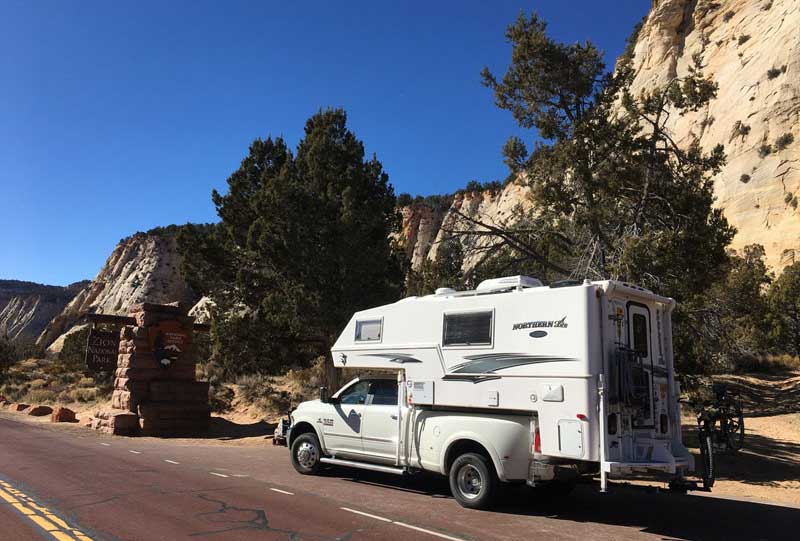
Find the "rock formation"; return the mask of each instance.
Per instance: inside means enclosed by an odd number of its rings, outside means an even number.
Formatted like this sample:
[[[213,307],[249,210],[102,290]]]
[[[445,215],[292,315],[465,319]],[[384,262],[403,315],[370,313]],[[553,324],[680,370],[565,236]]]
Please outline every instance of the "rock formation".
[[[668,126],[675,140],[685,144],[697,135],[705,151],[723,143],[728,163],[714,180],[718,205],[738,231],[732,246],[735,250],[754,242],[765,246],[768,266],[779,272],[786,265],[800,259],[800,55],[800,3],[795,0],[655,0],[634,41],[634,93],[664,85],[675,77],[685,75],[696,54],[702,60],[703,72],[719,84],[718,96],[703,110],[682,116],[674,114]],[[501,223],[509,219],[515,204],[530,205],[524,189],[511,183],[499,195],[489,192],[455,195],[450,210],[433,210],[418,204],[403,209],[403,232],[407,252],[416,268],[426,258],[435,258],[437,242],[443,238],[441,227],[452,226],[456,209],[489,222]]]
[[[54,318],[38,338],[37,344],[46,348],[88,313],[125,314],[132,305],[146,302],[162,304],[177,302],[190,306],[197,302],[198,296],[192,292],[182,277],[180,270],[180,256],[177,249],[174,231],[139,233],[120,241],[94,280],[81,290],[59,315]]]
[[[718,96],[703,110],[682,116],[673,115],[669,126],[676,141],[684,143],[697,135],[705,151],[723,143],[728,163],[715,179],[717,202],[738,232],[732,246],[736,249],[755,242],[765,246],[769,266],[777,271],[800,258],[800,117],[800,4],[795,0],[729,0],[714,2],[707,0],[656,0],[635,40],[633,64],[635,71],[634,92],[664,85],[674,77],[685,75],[696,54],[702,60],[703,72],[719,84]]]
[[[523,184],[512,182],[499,191],[487,190],[476,192],[458,192],[453,196],[449,208],[432,208],[423,202],[413,204],[401,209],[402,227],[400,241],[404,246],[413,268],[417,268],[426,259],[435,259],[440,243],[452,235],[447,231],[468,229],[475,230],[476,226],[470,223],[469,219],[496,226],[510,225],[516,217],[516,211],[530,209],[532,205],[527,189]],[[469,256],[469,250],[464,250],[467,255],[464,262],[465,268],[470,268],[477,261],[475,256]],[[467,237],[460,237],[461,242],[468,242]]]
[[[12,341],[34,341],[53,318],[62,311],[67,304],[72,300],[81,288],[87,285],[88,281],[75,283],[65,287],[44,285],[35,283],[12,280],[0,280],[0,335],[7,335]]]

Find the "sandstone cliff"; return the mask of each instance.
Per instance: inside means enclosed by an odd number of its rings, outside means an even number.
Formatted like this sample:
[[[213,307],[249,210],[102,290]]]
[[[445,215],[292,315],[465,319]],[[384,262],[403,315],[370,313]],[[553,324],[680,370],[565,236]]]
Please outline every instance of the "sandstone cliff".
[[[488,190],[473,192],[459,192],[452,196],[451,203],[447,208],[433,208],[422,202],[403,207],[400,212],[403,217],[401,239],[413,268],[417,269],[424,259],[434,260],[440,243],[452,235],[448,231],[459,230],[482,230],[469,220],[497,226],[510,225],[515,219],[517,211],[531,208],[531,202],[523,185],[512,182],[498,191]],[[475,237],[459,236],[462,244],[473,243],[472,247],[481,245],[487,240]],[[467,248],[464,269],[472,267],[476,263],[478,255],[473,256]]]
[[[704,74],[711,76],[719,85],[718,97],[704,110],[682,116],[673,115],[668,126],[676,140],[684,144],[697,135],[706,151],[723,143],[727,156],[727,164],[715,180],[717,204],[738,231],[732,246],[737,249],[754,242],[765,246],[768,266],[777,272],[800,258],[800,67],[800,3],[796,0],[655,0],[635,39],[633,64],[636,74],[633,86],[634,93],[665,84],[675,77],[685,75],[695,55],[701,56]],[[437,244],[444,236],[440,228],[454,225],[456,209],[487,222],[502,223],[511,220],[513,206],[530,204],[523,188],[511,183],[498,194],[487,192],[456,195],[449,210],[434,210],[417,204],[403,209],[403,234],[406,240],[406,248],[415,268],[426,258],[434,258]]]
[[[634,92],[662,85],[677,76],[685,75],[694,55],[701,57],[704,72],[719,84],[718,97],[704,110],[683,116],[673,115],[669,126],[679,143],[698,135],[704,150],[723,143],[728,163],[714,181],[717,203],[738,231],[733,248],[755,243],[764,245],[769,266],[778,271],[800,258],[800,210],[797,203],[800,190],[800,3],[796,0],[656,0],[635,41],[633,65],[635,70]]]
[[[167,229],[154,233],[139,233],[120,241],[94,280],[81,290],[62,312],[56,316],[38,338],[37,344],[45,348],[88,313],[125,314],[132,304],[144,302],[161,303],[180,302],[190,306],[198,299],[182,278],[180,271],[180,256],[177,250],[175,234]]]
[[[44,285],[35,283],[12,280],[0,280],[0,335],[4,335],[15,341],[34,341],[54,316],[61,312],[81,288],[89,282],[81,282],[65,287]]]

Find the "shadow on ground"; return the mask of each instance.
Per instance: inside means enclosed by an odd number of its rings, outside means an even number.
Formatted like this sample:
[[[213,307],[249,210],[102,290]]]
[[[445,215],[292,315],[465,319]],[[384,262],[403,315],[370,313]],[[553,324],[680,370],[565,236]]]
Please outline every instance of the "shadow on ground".
[[[264,421],[260,421],[249,423],[237,423],[221,417],[212,417],[210,423],[209,430],[198,437],[205,439],[216,439],[222,441],[228,441],[246,438],[258,437],[271,438],[277,425],[276,423],[269,423]]]
[[[739,376],[735,375],[715,378],[725,383],[731,391],[738,393],[742,401],[745,417],[762,417],[793,413],[800,413],[800,374],[795,371],[776,373],[761,373],[748,376]]]
[[[536,492],[524,485],[504,486],[497,504],[486,516],[487,520],[497,520],[501,525],[504,516],[513,515],[518,517],[545,518],[561,521],[565,532],[571,523],[592,523],[628,527],[667,539],[754,539],[797,540],[797,526],[800,522],[800,509],[762,503],[716,498],[712,495],[675,494],[652,487],[612,483],[608,493],[601,494],[597,483],[588,482],[579,485],[569,496],[557,496],[542,492]],[[441,498],[452,499],[445,477],[421,474],[406,478],[365,471],[326,470],[326,475],[342,477],[356,484],[366,484]],[[551,525],[551,530],[558,531],[559,525]]]
[[[800,442],[769,438],[746,430],[743,448],[737,452],[720,452],[714,454],[716,479],[738,481],[748,484],[776,487],[780,481],[800,481]],[[683,425],[684,441],[688,447],[698,449],[696,426]],[[694,452],[696,464],[701,464],[698,450]],[[744,425],[747,426],[747,418]]]

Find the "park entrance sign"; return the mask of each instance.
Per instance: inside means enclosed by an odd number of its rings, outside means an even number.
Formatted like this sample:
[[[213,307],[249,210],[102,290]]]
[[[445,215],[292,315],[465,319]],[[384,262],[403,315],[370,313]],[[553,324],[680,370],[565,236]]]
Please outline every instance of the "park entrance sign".
[[[117,359],[119,347],[120,335],[119,330],[115,330],[111,331],[98,329],[93,326],[90,328],[87,341],[86,356],[86,364],[88,371],[93,373],[104,372],[114,372],[117,367]]]

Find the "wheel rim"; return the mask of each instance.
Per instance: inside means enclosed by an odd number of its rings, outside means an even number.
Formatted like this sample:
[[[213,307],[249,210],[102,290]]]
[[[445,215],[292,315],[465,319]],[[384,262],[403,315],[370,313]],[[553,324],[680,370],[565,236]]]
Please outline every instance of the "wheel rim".
[[[298,446],[296,453],[297,462],[304,468],[312,468],[317,463],[318,457],[318,453],[316,447],[310,443],[304,442]]]
[[[468,464],[461,467],[457,476],[457,485],[460,493],[467,499],[471,500],[477,498],[481,493],[483,489],[483,480],[480,472],[475,466]]]

